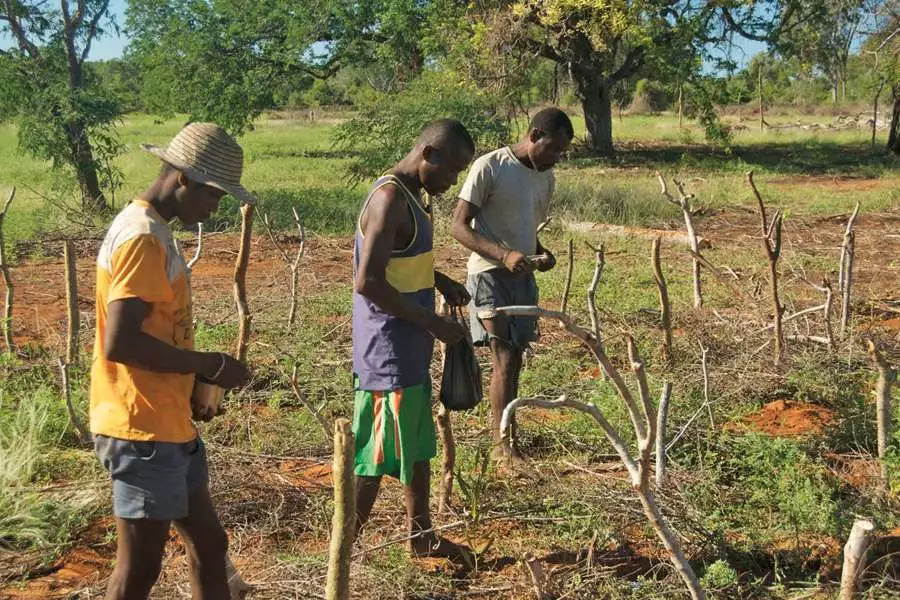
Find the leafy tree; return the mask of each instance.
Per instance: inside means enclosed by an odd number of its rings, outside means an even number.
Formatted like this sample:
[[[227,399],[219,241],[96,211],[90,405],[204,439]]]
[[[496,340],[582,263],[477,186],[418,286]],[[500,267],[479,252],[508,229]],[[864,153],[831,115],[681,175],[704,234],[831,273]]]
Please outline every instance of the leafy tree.
[[[119,106],[85,64],[93,42],[116,25],[108,14],[109,0],[60,0],[58,10],[41,1],[0,0],[0,30],[16,42],[13,48],[0,53],[0,117],[20,119],[19,147],[36,157],[51,160],[54,167],[71,167],[80,185],[83,209],[102,209],[107,207],[102,189],[114,187],[119,179],[118,173],[111,166],[111,159],[121,150],[114,126],[120,112]]]
[[[357,157],[349,166],[348,173],[351,179],[356,181],[376,176],[399,160],[409,151],[424,125],[438,118],[452,117],[461,121],[473,136],[480,151],[494,150],[508,140],[509,131],[503,115],[498,112],[494,98],[456,76],[442,72],[427,70],[403,91],[393,94],[380,94],[374,102],[361,108],[356,117],[338,126],[336,141],[338,146],[356,153]]]
[[[261,110],[273,104],[273,92],[278,90],[279,82],[304,76],[324,81],[350,65],[389,65],[393,80],[413,79],[426,63],[419,39],[419,28],[427,18],[430,3],[413,0],[397,0],[296,2],[288,0],[131,0],[126,20],[132,37],[127,55],[139,64],[144,75],[144,95],[152,110],[164,113],[187,111],[192,119],[215,120],[236,135],[245,130]]]

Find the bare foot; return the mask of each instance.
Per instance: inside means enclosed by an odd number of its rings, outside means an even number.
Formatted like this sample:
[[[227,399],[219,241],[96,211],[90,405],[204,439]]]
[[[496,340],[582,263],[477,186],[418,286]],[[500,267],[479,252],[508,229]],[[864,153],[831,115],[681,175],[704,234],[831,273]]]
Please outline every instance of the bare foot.
[[[433,533],[429,533],[417,537],[410,541],[409,548],[412,555],[418,558],[426,557],[441,558],[446,558],[454,562],[463,563],[472,569],[474,566],[474,557],[471,551],[467,546],[455,543],[445,538],[438,536]]]

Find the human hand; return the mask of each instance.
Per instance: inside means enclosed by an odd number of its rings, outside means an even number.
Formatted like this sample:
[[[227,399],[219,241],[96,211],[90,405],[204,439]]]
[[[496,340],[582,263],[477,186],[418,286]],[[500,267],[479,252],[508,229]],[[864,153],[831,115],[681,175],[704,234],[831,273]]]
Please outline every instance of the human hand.
[[[438,291],[442,294],[448,305],[455,306],[463,306],[469,303],[471,297],[468,291],[464,285],[460,283],[445,277],[441,280],[437,286]]]
[[[217,385],[205,382],[201,380],[196,380],[194,386],[191,398],[192,419],[196,421],[208,422],[215,416],[224,412],[222,405],[222,401],[224,397],[224,389]]]
[[[526,255],[516,250],[508,250],[503,259],[503,262],[506,269],[513,273],[520,274],[531,272],[533,268],[529,262]]]
[[[446,344],[453,344],[463,339],[465,335],[465,330],[460,323],[435,315],[434,320],[429,330],[436,339]]]

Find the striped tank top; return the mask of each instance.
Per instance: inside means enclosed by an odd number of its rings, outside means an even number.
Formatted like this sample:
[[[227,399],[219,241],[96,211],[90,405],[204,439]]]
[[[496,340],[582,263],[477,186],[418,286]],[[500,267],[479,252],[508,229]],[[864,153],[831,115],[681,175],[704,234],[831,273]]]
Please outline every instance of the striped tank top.
[[[386,313],[367,298],[354,291],[352,309],[353,368],[360,389],[370,391],[386,391],[423,384],[428,377],[434,342],[433,336],[427,331],[407,321]],[[362,217],[374,193],[385,185],[394,185],[400,189],[414,221],[414,235],[407,247],[393,252],[386,269],[386,281],[412,302],[433,311],[435,306],[433,240],[432,219],[415,196],[393,174],[378,178],[371,188],[363,205],[356,228],[353,258],[353,274],[355,279],[364,238],[361,226]]]

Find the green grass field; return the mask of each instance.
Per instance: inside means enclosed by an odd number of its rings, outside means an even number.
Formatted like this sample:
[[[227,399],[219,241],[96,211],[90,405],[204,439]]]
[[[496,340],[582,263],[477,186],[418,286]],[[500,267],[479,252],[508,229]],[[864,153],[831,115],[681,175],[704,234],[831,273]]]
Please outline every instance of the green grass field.
[[[566,239],[573,237],[577,251],[569,313],[582,325],[589,323],[585,293],[595,268],[585,241],[606,243],[606,263],[597,296],[606,349],[632,384],[624,339],[631,334],[646,365],[654,398],[665,380],[675,385],[668,432],[679,437],[669,451],[670,479],[658,496],[708,593],[714,599],[821,600],[837,598],[841,548],[856,514],[874,518],[879,534],[864,581],[868,599],[887,600],[900,594],[900,534],[900,436],[894,436],[886,486],[878,478],[872,393],[875,377],[861,340],[872,335],[895,363],[900,357],[897,328],[891,325],[898,278],[896,161],[869,145],[868,131],[758,133],[749,118],[729,154],[705,146],[695,126],[679,131],[675,116],[665,115],[616,120],[619,154],[609,161],[586,157],[577,147],[557,170],[557,194],[551,213],[558,218],[541,240],[556,251],[560,267],[539,277],[543,305],[557,308],[564,288]],[[279,228],[291,234],[290,208],[297,206],[313,236],[301,270],[298,327],[285,327],[287,271],[258,226],[251,266],[250,299],[254,314],[250,353],[255,380],[229,400],[227,413],[202,428],[210,453],[213,494],[239,570],[258,587],[249,600],[322,597],[332,508],[330,483],[314,470],[330,460],[331,442],[288,385],[287,377],[296,364],[302,393],[330,419],[351,414],[349,239],[364,188],[346,184],[342,168],[348,163],[331,145],[332,122],[314,123],[278,115],[264,118],[241,141],[248,157],[244,179]],[[523,410],[518,440],[532,473],[514,477],[487,464],[489,404],[484,402],[472,411],[452,415],[458,453],[453,512],[434,517],[447,534],[480,550],[473,572],[411,560],[395,541],[403,536],[402,488],[387,482],[360,547],[375,548],[353,564],[354,593],[367,599],[526,598],[533,594],[515,563],[530,551],[542,561],[561,599],[656,600],[687,597],[599,427],[585,414]],[[98,554],[97,577],[64,584],[69,594],[99,597],[114,553],[107,478],[91,452],[76,441],[61,397],[57,365],[63,323],[55,322],[50,336],[0,355],[0,597],[37,586],[57,567],[88,549]],[[771,319],[767,264],[759,240],[756,205],[743,179],[752,168],[768,205],[786,216],[781,274],[782,300],[791,314],[822,300],[804,281],[834,276],[845,215],[861,202],[851,329],[832,349],[792,340],[784,364],[773,366],[765,328]],[[655,171],[682,178],[696,197],[698,230],[716,242],[704,255],[721,270],[720,279],[704,268],[705,309],[692,309],[690,257],[677,242],[663,241],[663,264],[674,314],[675,363],[667,368],[660,356],[659,308],[646,237],[567,232],[561,221],[590,221],[669,229],[682,229],[681,213],[661,198]],[[553,398],[562,393],[599,407],[630,444],[635,440],[627,410],[583,347],[548,320],[521,379],[522,395]],[[43,164],[16,154],[14,126],[0,125],[0,194],[14,184],[21,190],[6,223],[7,242],[39,241],[66,225],[66,216],[45,199],[62,195],[62,178]],[[231,231],[212,238],[197,271],[197,344],[204,349],[229,350],[236,335],[230,275],[237,218],[231,202],[212,228]],[[141,191],[158,171],[158,161],[138,148],[140,142],[163,144],[181,127],[180,119],[156,124],[151,117],[131,115],[120,130],[129,151],[118,160],[126,180],[116,199],[118,206]],[[38,255],[33,243],[14,263],[47,272],[42,294],[62,299],[59,258]],[[180,549],[173,547],[153,599],[181,597],[187,577]],[[447,203],[435,220],[449,271],[460,276],[466,254],[447,236]],[[73,401],[81,417],[86,413],[88,380],[84,365],[73,370]],[[790,322],[788,335],[821,335],[824,322],[817,316]],[[706,404],[699,345],[709,348],[710,398]],[[92,333],[89,315],[81,332],[84,364]],[[813,120],[788,113],[768,119],[771,124]],[[91,295],[82,291],[82,312],[92,313]],[[437,489],[441,461],[433,461],[433,490]],[[478,351],[486,376],[490,357]]]

